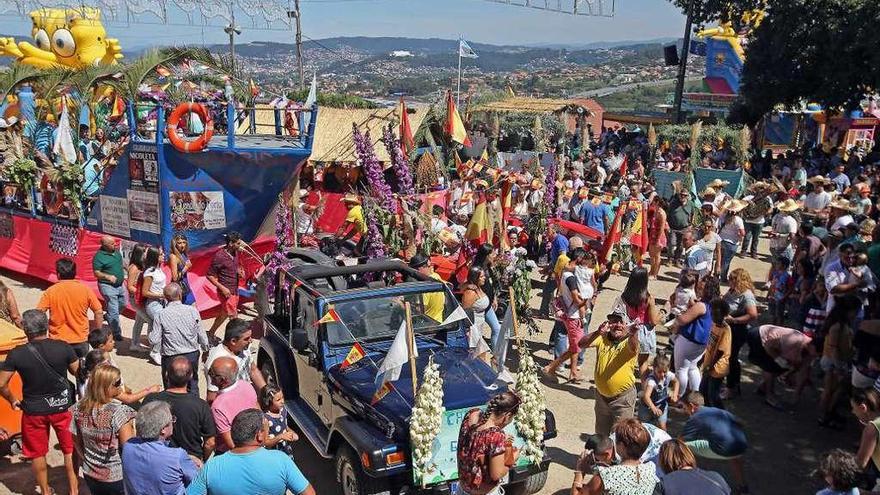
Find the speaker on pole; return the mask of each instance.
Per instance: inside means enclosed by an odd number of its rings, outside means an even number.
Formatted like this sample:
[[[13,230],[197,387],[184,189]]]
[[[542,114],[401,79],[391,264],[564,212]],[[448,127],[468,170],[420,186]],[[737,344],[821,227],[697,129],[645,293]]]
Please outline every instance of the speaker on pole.
[[[678,53],[678,49],[677,44],[672,44],[664,46],[664,57],[666,66],[678,66],[680,63],[680,59]]]

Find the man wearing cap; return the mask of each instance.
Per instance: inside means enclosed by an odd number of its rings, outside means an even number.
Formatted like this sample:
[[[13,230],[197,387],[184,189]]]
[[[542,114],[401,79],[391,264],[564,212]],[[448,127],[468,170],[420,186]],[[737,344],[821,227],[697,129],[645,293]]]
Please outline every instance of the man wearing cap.
[[[578,345],[582,348],[597,347],[597,359],[595,367],[595,385],[597,390],[595,407],[596,425],[596,433],[609,436],[612,426],[619,420],[633,417],[636,400],[635,377],[634,372],[637,362],[639,343],[636,325],[630,325],[625,309],[621,307],[615,309],[597,330],[583,337]]]
[[[366,236],[367,228],[363,211],[359,197],[353,194],[349,193],[342,198],[343,202],[348,209],[348,213],[343,222],[337,230],[335,236],[341,243],[359,234],[361,236],[357,250],[359,254],[363,251],[360,248],[365,240]]]
[[[424,308],[424,314],[429,317],[438,322],[442,322],[444,318],[445,300],[445,294],[442,290],[423,294],[422,297]],[[442,278],[434,270],[433,265],[428,257],[421,253],[417,253],[410,259],[409,266],[424,275],[439,282],[443,282]]]
[[[778,212],[773,218],[771,223],[770,244],[770,250],[772,255],[776,258],[783,256],[792,262],[794,251],[793,241],[798,230],[798,222],[791,214],[800,208],[796,201],[789,198],[777,206]]]
[[[297,207],[296,218],[297,240],[301,247],[317,247],[317,241],[314,237],[315,229],[315,218],[320,215],[324,205],[324,200],[321,195],[320,191],[316,191],[318,202],[316,206],[306,202],[310,192],[306,189],[299,190],[299,201]]]
[[[716,210],[720,209],[722,205],[726,203],[728,200],[732,199],[730,195],[725,192],[725,187],[730,184],[729,181],[724,181],[719,179],[715,179],[707,185],[707,189],[712,188],[715,192],[715,196],[712,201],[716,208]]]
[[[545,284],[542,294],[542,298],[540,310],[540,314],[550,316],[550,304],[556,289],[556,278],[553,271],[560,255],[566,253],[569,248],[569,242],[566,237],[557,233],[557,226],[554,224],[549,224],[547,231],[547,238],[551,245],[549,256],[548,264],[545,270],[546,277]]]

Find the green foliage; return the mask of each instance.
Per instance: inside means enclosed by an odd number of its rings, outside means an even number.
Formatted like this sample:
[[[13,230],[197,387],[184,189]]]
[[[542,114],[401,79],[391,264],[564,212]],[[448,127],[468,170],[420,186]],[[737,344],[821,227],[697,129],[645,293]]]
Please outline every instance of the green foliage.
[[[27,158],[19,158],[10,164],[3,166],[3,172],[9,183],[18,184],[24,190],[29,191],[34,187],[38,168],[35,161]]]
[[[753,124],[777,106],[796,107],[805,102],[815,101],[830,109],[846,110],[855,108],[864,95],[880,88],[880,28],[880,11],[875,0],[693,0],[695,5],[694,20],[698,26],[725,19],[733,19],[735,29],[744,11],[766,6],[767,15],[760,26],[751,33],[747,50],[740,95],[731,112],[731,120]],[[691,0],[669,0],[683,10]]]
[[[79,199],[83,197],[83,191],[84,175],[82,167],[75,163],[64,163],[59,167],[50,169],[46,171],[50,181],[54,182],[60,186],[64,196],[75,211],[73,216],[78,216],[81,203]]]
[[[318,92],[317,97],[317,102],[319,106],[324,106],[334,108],[359,109],[372,109],[379,108],[377,104],[355,95],[332,93],[326,93]],[[306,89],[288,94],[288,98],[297,101],[305,101],[309,91]]]
[[[748,158],[741,153],[745,148],[742,143],[743,139],[742,126],[732,126],[724,124],[703,125],[697,141],[696,150],[692,150],[692,157],[698,164],[702,157],[702,147],[706,145],[715,147],[719,139],[728,144],[736,152],[738,164],[744,163]],[[690,142],[692,126],[687,124],[677,125],[670,124],[656,127],[658,144],[668,141],[672,145],[682,143],[686,145]]]

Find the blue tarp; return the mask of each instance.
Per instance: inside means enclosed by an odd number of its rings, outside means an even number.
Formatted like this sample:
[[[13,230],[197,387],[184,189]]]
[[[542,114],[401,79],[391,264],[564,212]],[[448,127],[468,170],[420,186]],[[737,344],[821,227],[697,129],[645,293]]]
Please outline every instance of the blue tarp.
[[[705,168],[697,168],[694,172],[694,183],[696,192],[701,193],[709,183],[716,179],[730,182],[725,188],[725,192],[734,197],[740,197],[744,191],[746,186],[743,181],[745,174],[742,169],[736,170],[721,170]],[[652,172],[655,181],[655,186],[658,192],[662,197],[668,198],[672,196],[674,191],[672,185],[674,181],[678,180],[684,183],[686,174],[681,172],[673,172],[661,170],[656,170]]]

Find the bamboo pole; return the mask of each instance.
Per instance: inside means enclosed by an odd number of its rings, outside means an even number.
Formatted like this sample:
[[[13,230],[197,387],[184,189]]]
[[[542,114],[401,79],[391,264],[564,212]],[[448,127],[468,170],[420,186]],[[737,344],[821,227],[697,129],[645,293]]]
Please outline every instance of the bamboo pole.
[[[516,310],[516,302],[515,295],[513,287],[509,287],[509,302],[512,314],[512,324],[514,335],[514,337],[517,341],[518,346],[519,344],[519,329],[518,318]]]
[[[409,302],[405,302],[406,333],[407,339],[407,346],[409,362],[411,371],[413,395],[414,401],[417,391],[417,376],[415,356],[416,343],[415,342],[411,316],[411,307]]]

